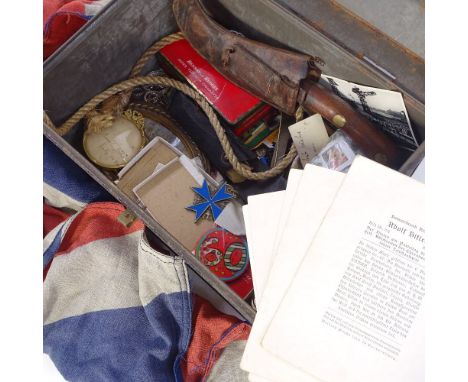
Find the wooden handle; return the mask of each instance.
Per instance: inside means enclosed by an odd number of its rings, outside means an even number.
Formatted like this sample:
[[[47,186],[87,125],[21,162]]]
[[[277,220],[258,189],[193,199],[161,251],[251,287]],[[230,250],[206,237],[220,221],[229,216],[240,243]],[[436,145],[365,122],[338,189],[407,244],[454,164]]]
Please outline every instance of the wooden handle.
[[[349,104],[333,93],[318,83],[314,82],[309,82],[303,88],[306,93],[302,105],[304,109],[310,113],[317,113],[338,128],[345,132],[362,151],[365,156],[378,162],[393,168],[396,168],[401,165],[404,159],[400,151],[393,142],[379,130],[367,119],[352,108]]]

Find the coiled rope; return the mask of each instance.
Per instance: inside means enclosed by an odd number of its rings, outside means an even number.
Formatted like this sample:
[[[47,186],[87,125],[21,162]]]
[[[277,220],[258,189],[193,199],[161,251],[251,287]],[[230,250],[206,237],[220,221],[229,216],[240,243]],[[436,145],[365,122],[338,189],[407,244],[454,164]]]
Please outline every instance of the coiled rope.
[[[224,130],[220,123],[218,118],[208,101],[196,91],[185,83],[163,76],[139,76],[142,70],[150,59],[161,49],[166,45],[184,38],[181,32],[179,32],[165,37],[154,44],[141,56],[132,69],[130,78],[112,86],[91,99],[77,111],[60,127],[56,127],[44,111],[43,122],[62,136],[68,132],[85,116],[88,120],[88,128],[95,130],[111,126],[117,116],[120,116],[128,104],[133,88],[144,85],[157,85],[176,89],[195,100],[205,113],[213,127],[228,160],[235,171],[246,179],[255,180],[265,180],[279,175],[288,167],[297,155],[297,151],[293,145],[288,153],[271,169],[261,172],[252,172],[250,167],[240,162],[235,154]],[[296,120],[302,119],[302,111],[296,114]],[[100,105],[99,110],[95,109]]]

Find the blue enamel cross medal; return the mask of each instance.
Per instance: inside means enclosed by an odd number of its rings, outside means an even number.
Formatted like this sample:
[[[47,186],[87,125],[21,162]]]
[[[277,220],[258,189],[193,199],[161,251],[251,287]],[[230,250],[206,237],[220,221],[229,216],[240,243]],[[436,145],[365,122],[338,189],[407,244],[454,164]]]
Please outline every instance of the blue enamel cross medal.
[[[192,187],[193,191],[205,201],[186,207],[196,213],[195,218],[195,223],[202,217],[206,210],[210,208],[214,219],[215,221],[221,213],[223,209],[216,204],[216,203],[234,198],[234,195],[227,192],[227,187],[226,183],[222,184],[215,193],[212,197],[206,180],[204,180],[202,187]]]

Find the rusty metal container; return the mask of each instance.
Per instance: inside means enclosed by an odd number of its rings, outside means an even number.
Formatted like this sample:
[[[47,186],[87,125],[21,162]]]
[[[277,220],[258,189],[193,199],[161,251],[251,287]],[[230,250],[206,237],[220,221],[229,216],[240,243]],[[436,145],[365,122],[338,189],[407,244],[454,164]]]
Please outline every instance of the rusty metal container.
[[[251,38],[272,44],[319,56],[326,62],[324,73],[351,81],[371,86],[400,91],[403,95],[413,127],[420,140],[424,141],[424,61],[333,2],[323,0],[304,3],[299,0],[218,0],[205,2],[209,10],[220,23],[232,29],[236,29]],[[132,65],[151,44],[162,37],[177,30],[170,0],[114,0],[44,63],[44,107],[55,124],[61,124],[88,100],[108,87],[128,77]],[[191,270],[193,280],[204,285],[227,302],[230,307],[246,320],[252,321],[256,312],[185,249],[145,211],[125,195],[96,167],[70,144],[73,134],[61,137],[44,125],[44,134],[116,198],[134,212],[154,234],[158,236],[174,253],[183,257]],[[424,143],[406,162],[399,171],[411,174],[424,156]]]

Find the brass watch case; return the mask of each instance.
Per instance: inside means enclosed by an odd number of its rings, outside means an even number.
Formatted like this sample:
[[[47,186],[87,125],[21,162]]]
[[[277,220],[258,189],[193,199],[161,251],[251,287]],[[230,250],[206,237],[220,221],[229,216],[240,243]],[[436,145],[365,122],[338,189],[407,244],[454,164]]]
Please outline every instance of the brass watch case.
[[[147,141],[144,130],[144,117],[141,113],[136,110],[132,109],[126,109],[122,115],[122,117],[126,119],[130,122],[139,130],[141,138],[141,144],[138,149],[137,153],[146,145]],[[96,159],[89,151],[87,141],[90,133],[86,130],[83,136],[83,148],[87,156],[93,163],[102,168],[106,170],[114,170],[123,168],[132,158],[130,158],[127,162],[122,164],[112,165],[105,164]]]

